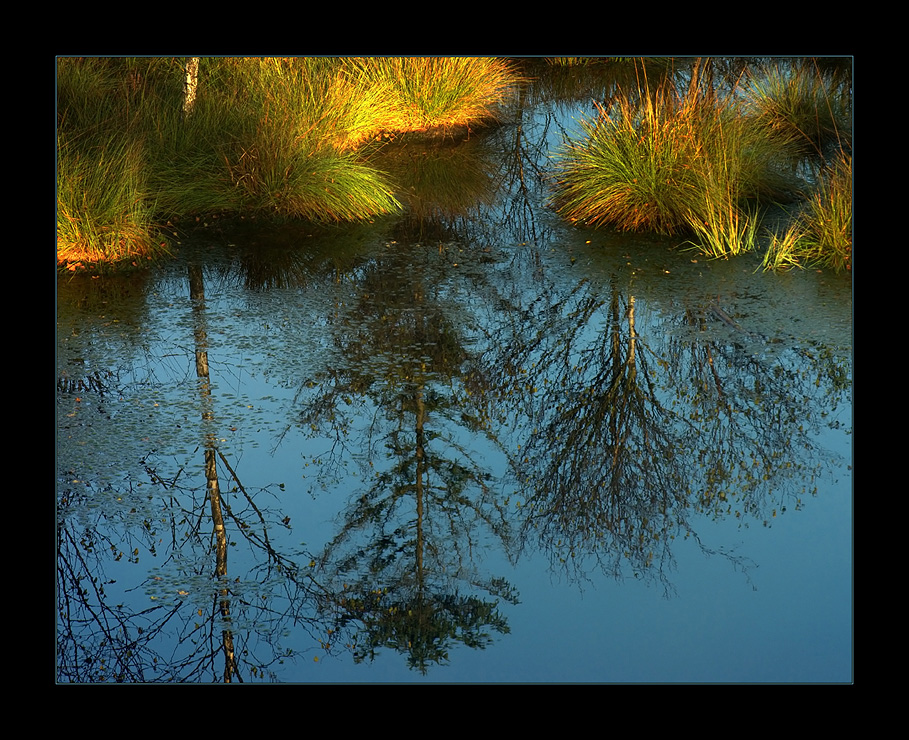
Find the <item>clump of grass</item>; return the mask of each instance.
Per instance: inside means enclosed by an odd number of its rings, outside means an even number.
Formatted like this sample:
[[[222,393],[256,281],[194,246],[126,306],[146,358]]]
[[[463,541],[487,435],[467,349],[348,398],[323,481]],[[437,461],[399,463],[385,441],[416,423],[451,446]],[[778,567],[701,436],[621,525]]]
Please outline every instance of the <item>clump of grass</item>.
[[[758,221],[756,214],[747,212],[738,206],[734,199],[730,198],[714,206],[708,205],[708,211],[704,221],[689,213],[687,221],[694,238],[691,242],[692,248],[711,258],[726,258],[754,250],[757,245]]]
[[[803,210],[782,234],[774,235],[763,261],[764,270],[776,270],[794,267],[829,267],[838,271],[851,270],[852,258],[852,207],[853,193],[852,156],[841,151],[839,156],[821,177],[814,193]]]
[[[641,110],[623,95],[612,112],[600,107],[597,119],[580,121],[583,134],[581,141],[568,143],[558,155],[556,162],[559,187],[556,203],[558,209],[566,218],[593,226],[610,225],[627,231],[649,230],[661,233],[675,233],[684,222],[687,200],[694,194],[689,181],[689,164],[695,151],[686,151],[688,139],[674,136],[675,121],[659,114],[659,109],[649,106]]]
[[[177,122],[164,145],[164,152],[156,160],[164,194],[158,203],[174,216],[190,202],[196,211],[228,211],[321,221],[355,221],[399,209],[387,177],[372,167],[351,144],[374,124],[369,112],[377,103],[367,90],[359,98],[340,70],[340,64],[328,59],[264,59],[206,60],[207,76],[191,119]]]
[[[544,61],[549,65],[559,67],[569,67],[584,66],[622,62],[635,61],[633,57],[546,57]]]
[[[63,141],[59,148],[57,175],[57,216],[58,261],[73,265],[79,263],[122,260],[152,256],[161,252],[163,248],[153,237],[153,210],[145,180],[146,166],[141,144],[120,137],[112,140],[107,146],[91,151],[80,151]]]
[[[158,61],[89,58],[58,60],[57,79],[58,106],[57,159],[57,262],[71,269],[101,262],[115,263],[160,256],[168,251],[167,242],[157,236],[155,198],[150,179],[150,163],[147,132],[142,112],[155,105],[148,79],[162,75],[167,65]]]
[[[492,120],[518,80],[506,60],[470,58],[393,58],[349,59],[331,58],[255,59],[202,59],[197,97],[191,115],[184,115],[182,102],[183,61],[176,59],[61,59],[58,68],[58,101],[60,224],[58,243],[61,255],[83,246],[84,253],[110,259],[118,247],[129,253],[140,248],[141,217],[175,218],[213,212],[243,212],[322,221],[356,221],[399,210],[390,178],[371,163],[369,144],[385,133],[471,125]],[[125,131],[136,147],[124,146]]]
[[[57,245],[59,262],[72,266],[81,263],[112,262],[157,256],[166,251],[166,244],[156,237],[154,197],[149,182],[149,162],[146,137],[139,112],[149,102],[142,67],[128,60],[66,59],[58,63]],[[146,66],[146,72],[155,73],[157,68]]]
[[[690,233],[708,239],[704,251],[719,257],[753,247],[754,220],[739,210],[745,200],[782,196],[790,184],[780,165],[782,142],[768,139],[759,126],[743,115],[731,97],[720,101],[713,95],[705,95],[698,84],[691,84],[683,95],[667,87],[634,99],[620,92],[610,110],[600,107],[598,118],[581,122],[584,135],[580,141],[568,143],[557,156],[558,183],[555,204],[563,217],[593,226],[609,225],[625,231],[648,231],[668,235]]]
[[[382,95],[383,103],[374,125],[376,131],[409,132],[472,126],[490,122],[498,118],[501,109],[513,93],[518,79],[509,62],[499,58],[473,57],[389,57],[345,60],[346,69],[358,88],[377,91]]]
[[[851,137],[851,78],[827,72],[813,60],[807,58],[788,65],[777,64],[764,70],[750,80],[745,91],[757,121],[765,125],[772,135],[781,136],[797,145],[799,155],[819,155],[833,145],[840,149],[847,145]]]

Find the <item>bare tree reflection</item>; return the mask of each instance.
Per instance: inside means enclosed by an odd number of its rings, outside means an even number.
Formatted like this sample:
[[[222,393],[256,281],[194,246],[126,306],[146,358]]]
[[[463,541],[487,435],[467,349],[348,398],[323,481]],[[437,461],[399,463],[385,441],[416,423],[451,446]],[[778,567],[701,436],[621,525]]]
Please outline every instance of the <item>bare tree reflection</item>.
[[[209,345],[213,262],[189,266],[191,310],[178,318],[193,347],[178,346],[193,437],[186,462],[176,463],[143,441],[153,425],[144,415],[109,425],[122,437],[100,466],[95,456],[67,451],[58,489],[57,551],[58,681],[275,681],[303,649],[352,653],[356,661],[372,661],[381,651],[397,651],[418,672],[452,659],[454,650],[484,648],[508,632],[507,610],[518,594],[483,558],[492,553],[510,560],[541,549],[572,580],[595,572],[651,579],[671,592],[679,540],[698,537],[709,517],[761,526],[810,495],[825,461],[812,433],[851,388],[850,365],[822,342],[791,347],[753,329],[728,297],[693,298],[611,269],[589,269],[581,280],[550,256],[574,240],[546,209],[546,154],[570,125],[556,108],[531,109],[550,94],[543,78],[526,88],[512,124],[454,148],[405,146],[385,152],[387,168],[407,190],[408,216],[397,221],[320,232],[298,223],[254,234],[227,253],[226,277],[251,303],[261,298],[300,304],[256,317],[277,326],[261,365],[285,387],[300,388],[291,417],[276,419],[277,445],[292,445],[297,429],[328,444],[303,472],[317,489],[344,496],[336,528],[314,556],[286,538],[289,525],[271,486],[254,487],[221,438],[227,413],[214,390],[220,361]],[[74,450],[99,420],[110,421],[108,400],[138,376],[115,368],[109,357],[143,357],[143,339],[124,325],[148,326],[147,308],[137,295],[118,326],[97,331],[116,347],[93,353],[71,341],[57,371],[62,426]],[[551,96],[606,101],[616,88],[616,75],[568,95],[553,72]],[[249,342],[265,341],[242,317],[234,318]],[[63,332],[76,337],[84,316]],[[744,559],[720,550],[744,569]],[[713,63],[715,81],[727,71]],[[183,297],[187,274],[178,274]]]
[[[285,553],[271,541],[270,531],[282,529],[281,513],[263,507],[262,496],[269,490],[249,491],[218,446],[209,367],[203,274],[198,265],[190,267],[196,374],[203,426],[203,485],[196,484],[196,475],[185,468],[168,470],[169,464],[149,453],[140,462],[145,481],[129,476],[121,483],[96,490],[88,483],[79,480],[59,493],[57,572],[58,631],[57,680],[69,682],[134,682],[245,681],[275,678],[281,663],[295,658],[295,653],[280,646],[280,634],[303,630],[317,646],[324,631],[315,615],[317,597],[322,594],[305,564],[311,557],[301,552]],[[145,582],[127,591],[105,572],[122,569],[122,561],[138,564],[141,557],[164,559]],[[229,548],[245,542],[254,562],[231,574],[228,564]],[[230,496],[222,488],[223,470],[232,485]],[[140,494],[139,487],[151,484],[154,495]],[[138,502],[130,511],[118,505],[125,500]],[[86,512],[99,511],[87,522]]]
[[[678,537],[698,539],[697,522],[704,515],[768,523],[785,505],[798,503],[801,483],[819,476],[819,452],[809,433],[810,420],[827,412],[831,398],[815,398],[811,384],[804,381],[806,358],[781,355],[761,359],[742,342],[721,341],[696,331],[671,336],[666,344],[656,323],[645,321],[642,333],[637,296],[614,281],[604,291],[582,283],[552,306],[536,305],[531,312],[538,317],[536,333],[523,336],[504,323],[486,366],[501,368],[500,375],[472,388],[474,395],[485,395],[491,413],[515,419],[521,444],[512,451],[513,504],[520,507],[525,548],[537,543],[550,553],[554,564],[580,577],[592,563],[619,578],[627,575],[660,581],[669,592],[674,567],[673,544]],[[745,561],[724,552],[745,570]]]

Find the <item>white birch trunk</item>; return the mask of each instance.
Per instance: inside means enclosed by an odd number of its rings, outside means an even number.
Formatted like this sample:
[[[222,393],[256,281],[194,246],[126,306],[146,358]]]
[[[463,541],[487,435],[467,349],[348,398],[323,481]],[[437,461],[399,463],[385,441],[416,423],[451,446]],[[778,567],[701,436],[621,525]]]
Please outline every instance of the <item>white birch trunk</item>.
[[[186,72],[184,80],[184,92],[183,111],[184,117],[188,117],[193,111],[195,102],[198,83],[199,57],[191,57],[187,63]]]

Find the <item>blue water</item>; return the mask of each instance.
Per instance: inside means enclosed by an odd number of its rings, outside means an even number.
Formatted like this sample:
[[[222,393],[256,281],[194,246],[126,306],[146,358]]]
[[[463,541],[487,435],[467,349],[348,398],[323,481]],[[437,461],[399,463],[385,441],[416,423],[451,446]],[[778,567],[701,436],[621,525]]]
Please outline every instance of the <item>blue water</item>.
[[[173,261],[136,275],[59,282],[57,302],[57,681],[214,682],[240,682],[851,682],[853,674],[852,276],[810,271],[773,275],[757,272],[758,257],[709,262],[669,241],[581,230],[562,223],[546,208],[544,182],[511,183],[460,213],[331,229],[206,226],[181,236]],[[206,479],[206,459],[216,466],[219,497]],[[212,498],[221,502],[224,535],[218,536]]]
[[[446,681],[457,682],[849,682],[852,672],[851,290],[847,278],[811,273],[766,277],[743,265],[694,263],[686,256],[646,244],[630,259],[609,257],[569,235],[564,252],[541,252],[523,244],[478,254],[439,258],[438,246],[381,244],[363,251],[364,274],[315,271],[309,283],[265,290],[239,285],[227,249],[207,267],[203,313],[195,315],[180,260],[128,295],[102,282],[60,286],[57,371],[83,385],[58,392],[59,522],[76,540],[90,531],[95,539],[77,560],[105,585],[103,600],[132,628],[146,634],[167,613],[166,626],[145,648],[158,659],[124,680],[220,680],[218,669],[168,674],[163,656],[180,654],[204,614],[213,640],[223,625],[213,612],[213,544],[204,475],[204,450],[211,441],[231,469],[219,463],[221,490],[235,517],[226,521],[233,633],[247,651],[239,669],[246,681],[262,679],[251,667],[268,663],[270,680],[301,682]],[[484,647],[467,647],[450,638],[442,657],[410,668],[400,640],[385,641],[363,661],[329,637],[338,609],[311,593],[296,597],[266,555],[261,539],[335,594],[344,579],[405,590],[413,587],[411,549],[399,532],[415,524],[413,489],[373,517],[352,508],[369,491],[391,500],[373,480],[413,452],[416,406],[406,404],[435,392],[434,411],[426,412],[427,456],[462,465],[470,483],[447,506],[444,466],[423,481],[440,497],[425,513],[426,563],[436,594],[474,594],[494,603],[508,630],[487,629]],[[679,458],[656,463],[632,456],[625,496],[634,500],[658,485],[687,489],[691,501],[660,522],[651,565],[618,552],[628,540],[590,540],[587,508],[528,527],[527,500],[563,505],[576,494],[589,504],[608,464],[586,425],[554,410],[575,400],[575,414],[588,414],[584,392],[602,393],[604,334],[609,326],[628,347],[628,284],[642,286],[634,301],[636,355],[640,371],[649,363],[645,403],[673,411],[646,434],[672,434]],[[728,504],[716,509],[695,504],[711,465],[757,454],[778,460],[765,481],[733,476],[728,482]],[[676,321],[682,306],[711,306],[717,295],[745,333],[714,319],[693,327]],[[194,361],[198,322],[205,323],[211,399],[202,401]],[[738,410],[728,414],[696,401],[698,384],[720,382]],[[532,434],[554,420],[592,445],[549,446]],[[389,536],[399,541],[371,576],[357,553]],[[690,363],[677,348],[714,353],[693,379],[667,363]],[[474,515],[479,510],[513,529],[508,543]],[[517,602],[489,595],[489,578],[506,579]],[[756,380],[785,379],[780,391],[754,391]],[[425,344],[416,347],[408,328],[423,324]],[[89,369],[105,369],[99,389],[87,383]],[[364,627],[348,614],[346,641]],[[96,634],[79,650],[103,652]],[[451,340],[453,360],[431,348]],[[644,426],[630,430],[629,446],[639,445]],[[696,420],[687,432],[674,429],[686,416]],[[463,421],[488,412],[486,427]],[[372,332],[387,323],[397,327],[384,337]],[[80,549],[73,544],[62,557],[69,562]],[[792,449],[763,449],[792,439]],[[468,378],[485,372],[487,387]],[[607,310],[617,294],[622,310]],[[368,272],[383,273],[384,289]],[[699,454],[709,467],[689,464]]]

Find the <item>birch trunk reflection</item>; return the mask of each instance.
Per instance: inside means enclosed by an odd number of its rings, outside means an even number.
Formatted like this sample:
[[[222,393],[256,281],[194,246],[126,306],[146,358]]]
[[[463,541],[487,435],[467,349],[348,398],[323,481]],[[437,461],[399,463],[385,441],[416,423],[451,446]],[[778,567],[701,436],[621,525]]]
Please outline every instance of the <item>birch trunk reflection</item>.
[[[235,656],[233,634],[231,629],[230,592],[226,585],[228,569],[227,564],[228,542],[221,502],[221,495],[217,467],[217,445],[214,433],[210,431],[205,434],[204,462],[208,498],[210,505],[215,545],[215,578],[221,583],[219,609],[222,624],[221,637],[224,658],[223,683],[230,683],[234,676],[239,677]],[[204,279],[202,269],[199,265],[191,264],[189,270],[190,297],[192,305],[196,366],[203,420],[209,422],[214,420],[208,360],[208,345],[206,325]]]
[[[520,486],[525,538],[541,541],[563,567],[580,570],[591,555],[617,576],[627,563],[635,573],[655,573],[666,585],[673,560],[669,546],[674,535],[687,530],[687,496],[678,483],[690,474],[690,462],[679,452],[673,417],[655,394],[654,357],[636,330],[636,300],[613,285],[605,305],[595,294],[580,298],[573,313],[573,332],[563,326],[557,344],[560,352],[544,354],[545,360],[537,360],[534,383],[547,389],[533,404],[535,424],[513,465]],[[584,328],[599,316],[606,320],[584,344],[577,343]]]

